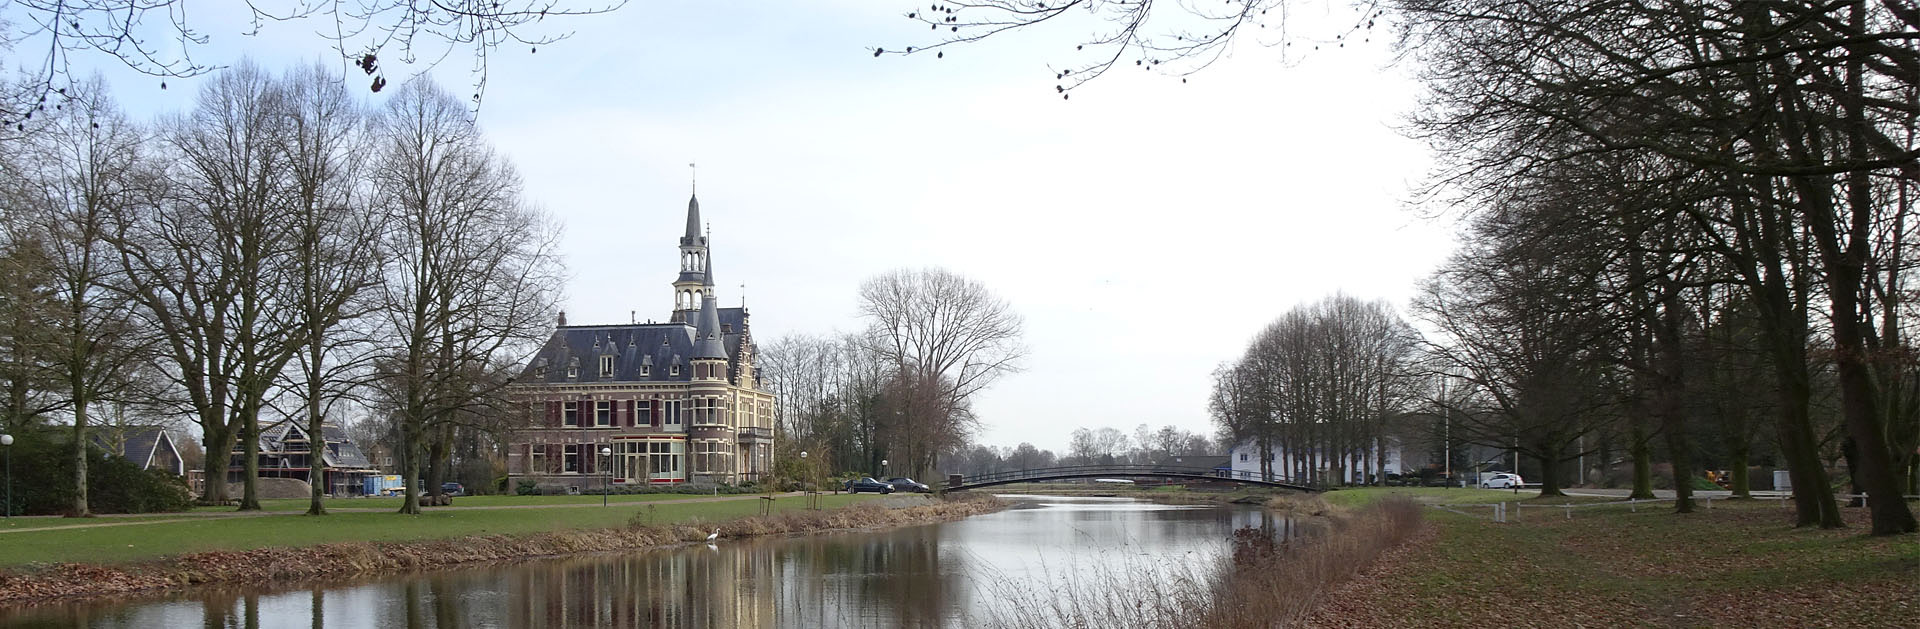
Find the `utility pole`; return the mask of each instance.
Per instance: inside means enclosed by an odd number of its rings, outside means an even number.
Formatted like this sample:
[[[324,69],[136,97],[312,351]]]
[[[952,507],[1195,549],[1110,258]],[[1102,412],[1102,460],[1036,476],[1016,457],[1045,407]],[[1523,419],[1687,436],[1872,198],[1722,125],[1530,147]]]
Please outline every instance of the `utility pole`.
[[[1444,474],[1449,484],[1452,482],[1451,463],[1450,417],[1451,409],[1447,399],[1447,379],[1443,377],[1441,384],[1441,391],[1440,400],[1443,419],[1443,444]]]

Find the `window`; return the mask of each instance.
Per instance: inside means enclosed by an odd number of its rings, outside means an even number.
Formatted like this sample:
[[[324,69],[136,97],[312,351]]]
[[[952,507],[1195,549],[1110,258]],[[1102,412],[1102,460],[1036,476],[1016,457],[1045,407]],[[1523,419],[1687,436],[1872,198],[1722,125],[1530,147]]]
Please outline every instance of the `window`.
[[[640,366],[639,375],[641,377],[649,377],[651,365],[644,364]]]
[[[529,463],[525,471],[529,473],[544,473],[548,472],[548,464],[545,445],[541,444],[528,444],[529,455]]]
[[[577,378],[579,369],[579,361],[577,357],[570,359],[567,372],[567,378]]]
[[[536,363],[534,373],[535,378],[540,379],[545,379],[548,374],[548,365],[546,359],[542,358]]]
[[[600,374],[602,378],[607,378],[613,376],[614,366],[614,357],[611,355],[602,355],[600,358]]]
[[[680,364],[673,364],[670,369],[670,376],[676,376],[676,377],[680,375]]]
[[[640,400],[635,402],[634,411],[631,424],[637,426],[651,426],[654,420],[651,414],[651,402],[646,400]]]
[[[1249,460],[1248,454],[1243,452],[1239,454],[1239,461],[1245,462]]]
[[[580,426],[579,418],[578,402],[574,401],[566,401],[563,405],[562,420],[562,426]]]
[[[680,430],[682,423],[683,401],[675,400],[661,402],[664,428],[670,430]]]
[[[568,444],[564,446],[563,466],[562,473],[578,473],[581,471],[580,462],[580,445],[576,444]]]
[[[682,478],[682,460],[684,456],[684,442],[676,441],[652,441],[647,444],[648,462],[648,471],[651,478],[662,479],[675,479]]]
[[[595,427],[608,427],[612,426],[612,411],[611,402],[603,400],[596,402],[595,419]]]

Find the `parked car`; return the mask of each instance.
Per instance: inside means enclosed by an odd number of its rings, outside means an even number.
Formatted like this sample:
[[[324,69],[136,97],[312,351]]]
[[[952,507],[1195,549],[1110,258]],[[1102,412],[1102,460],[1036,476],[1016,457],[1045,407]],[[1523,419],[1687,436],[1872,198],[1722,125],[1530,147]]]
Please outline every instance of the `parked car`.
[[[457,482],[444,482],[441,487],[444,494],[448,496],[465,496],[466,494],[463,485]]]
[[[889,494],[895,491],[894,486],[884,482],[878,481],[870,477],[865,477],[858,479],[846,481],[843,489],[849,493],[872,492],[876,493]]]
[[[931,487],[907,477],[895,477],[884,480],[884,482],[892,486],[899,491],[906,491],[918,493],[932,493]]]
[[[1483,478],[1480,485],[1483,489],[1500,489],[1517,488],[1525,483],[1519,475],[1511,473],[1495,473]]]

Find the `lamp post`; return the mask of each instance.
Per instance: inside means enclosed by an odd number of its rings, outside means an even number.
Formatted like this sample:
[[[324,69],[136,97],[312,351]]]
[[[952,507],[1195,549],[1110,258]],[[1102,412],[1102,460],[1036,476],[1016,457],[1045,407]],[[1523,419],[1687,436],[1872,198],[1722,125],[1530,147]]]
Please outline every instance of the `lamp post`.
[[[0,447],[4,447],[6,451],[6,461],[5,465],[6,477],[5,502],[0,504],[0,514],[4,514],[4,517],[10,519],[11,515],[11,446],[14,441],[13,436],[8,434],[0,434]]]
[[[811,468],[807,463],[808,451],[802,451],[798,454],[802,462],[803,473],[807,476],[806,483],[803,490],[807,498],[809,508],[817,509],[818,492],[814,484],[813,474],[811,472]]]
[[[601,470],[603,474],[603,507],[607,506],[608,487],[610,480],[610,469],[608,469],[611,461],[610,457],[612,453],[610,447],[603,446],[600,450],[602,457],[602,461]]]
[[[881,470],[881,474],[880,474],[883,479],[887,476],[887,469],[889,461],[885,459],[880,460]]]

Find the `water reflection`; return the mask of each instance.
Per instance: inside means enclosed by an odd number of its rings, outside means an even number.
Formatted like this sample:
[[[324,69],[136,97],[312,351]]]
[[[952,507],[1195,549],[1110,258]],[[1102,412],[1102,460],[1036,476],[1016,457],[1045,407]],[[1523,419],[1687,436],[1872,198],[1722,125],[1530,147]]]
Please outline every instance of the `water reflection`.
[[[1286,538],[1300,533],[1289,521],[1258,509],[1158,505],[1125,499],[1018,497],[1019,508],[951,523],[881,531],[731,541],[651,552],[566,558],[421,574],[357,584],[328,584],[290,591],[197,591],[168,600],[37,608],[0,617],[0,625],[63,627],[496,627],[529,628],[596,626],[737,627],[958,627],[1020,602],[1008,592],[1073,592],[1059,584],[1103,583],[1114,575],[1160,580],[1175,570],[1212,569],[1233,529],[1252,526]]]

